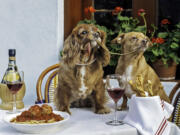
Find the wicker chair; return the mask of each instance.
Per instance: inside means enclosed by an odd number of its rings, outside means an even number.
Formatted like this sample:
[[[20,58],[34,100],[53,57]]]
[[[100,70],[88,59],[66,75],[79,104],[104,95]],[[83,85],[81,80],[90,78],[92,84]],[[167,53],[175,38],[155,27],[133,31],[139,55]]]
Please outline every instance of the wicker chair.
[[[171,101],[171,105],[172,103],[174,107],[174,111],[173,112],[171,121],[176,124],[176,125],[180,127],[180,82],[179,80],[171,92],[169,96],[169,97]]]
[[[47,68],[41,73],[39,77],[36,85],[37,97],[37,101],[34,103],[49,103],[53,102],[54,96],[54,90],[57,86],[58,80],[58,69],[60,65],[59,64],[55,64]],[[44,79],[47,75],[48,76],[47,80],[45,82],[45,87],[44,98],[43,98],[41,89],[42,89],[41,87]]]

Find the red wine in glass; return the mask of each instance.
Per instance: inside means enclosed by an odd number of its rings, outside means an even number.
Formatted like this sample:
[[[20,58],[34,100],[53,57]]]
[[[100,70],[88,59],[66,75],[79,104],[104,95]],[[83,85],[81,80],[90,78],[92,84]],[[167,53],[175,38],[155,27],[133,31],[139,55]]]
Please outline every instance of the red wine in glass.
[[[7,113],[13,114],[18,112],[18,110],[16,108],[16,102],[17,104],[16,99],[16,93],[22,88],[24,81],[24,72],[22,71],[6,71],[5,75],[4,82],[7,86],[9,90],[12,94],[13,99],[12,103],[13,101],[13,106],[12,110],[8,111]]]
[[[126,76],[121,75],[117,74],[110,74],[112,75],[108,75],[107,74],[106,79],[105,87],[109,95],[113,100],[115,104],[115,106],[114,119],[105,123],[108,125],[117,126],[119,125],[122,125],[123,123],[123,122],[117,119],[117,104],[118,100],[122,97],[125,92],[127,82],[126,80]]]
[[[109,96],[113,99],[116,104],[118,101],[123,95],[125,91],[125,89],[117,88],[113,88],[111,89],[107,89]]]
[[[12,94],[16,94],[21,88],[23,84],[24,83],[7,83],[7,86],[12,93]]]

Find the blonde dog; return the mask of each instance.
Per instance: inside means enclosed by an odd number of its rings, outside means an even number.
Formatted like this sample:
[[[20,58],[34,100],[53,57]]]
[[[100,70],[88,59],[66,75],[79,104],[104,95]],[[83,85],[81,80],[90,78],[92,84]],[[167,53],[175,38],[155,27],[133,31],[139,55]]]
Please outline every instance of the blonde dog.
[[[148,47],[152,46],[152,44],[148,37],[143,34],[144,33],[136,32],[130,32],[128,33],[123,33],[118,35],[112,42],[113,43],[121,44],[122,46],[122,53],[123,55],[119,58],[117,67],[115,72],[118,74],[127,76],[127,81],[134,80],[136,79],[137,75],[142,75],[142,76],[144,79],[144,84],[148,82],[146,81],[149,80],[152,82],[152,88],[153,92],[155,95],[159,95],[161,99],[166,100],[164,101],[170,102],[170,101],[164,90],[159,78],[155,72],[147,63],[143,54]],[[132,89],[130,85],[128,83],[127,88],[125,91],[125,94],[123,98],[123,102],[121,106],[121,109],[125,109],[127,106],[127,97],[129,98],[135,93]]]
[[[94,102],[95,108],[95,113],[99,113],[101,114],[110,112],[110,110],[104,106],[106,102],[105,87],[103,81],[103,66],[105,66],[109,63],[110,59],[110,54],[105,44],[106,37],[106,33],[100,30],[93,25],[87,24],[81,24],[74,28],[72,32],[69,36],[65,41],[62,60],[60,61],[60,65],[58,77],[59,81],[58,82],[58,86],[55,92],[55,104],[58,110],[67,112],[71,114],[69,108],[71,103],[80,99],[86,99],[91,94]]]

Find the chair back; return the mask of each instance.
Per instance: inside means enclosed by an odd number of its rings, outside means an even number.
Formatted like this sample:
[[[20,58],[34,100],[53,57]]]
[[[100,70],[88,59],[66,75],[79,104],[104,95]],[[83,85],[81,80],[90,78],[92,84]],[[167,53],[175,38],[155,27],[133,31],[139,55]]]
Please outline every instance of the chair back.
[[[58,70],[60,65],[59,64],[55,64],[45,69],[40,75],[37,82],[36,87],[37,97],[37,101],[34,103],[49,103],[53,102],[54,96],[54,91],[57,86],[58,80]],[[42,86],[43,82],[45,79],[46,78],[48,79],[45,82],[44,98],[43,99],[42,92]]]

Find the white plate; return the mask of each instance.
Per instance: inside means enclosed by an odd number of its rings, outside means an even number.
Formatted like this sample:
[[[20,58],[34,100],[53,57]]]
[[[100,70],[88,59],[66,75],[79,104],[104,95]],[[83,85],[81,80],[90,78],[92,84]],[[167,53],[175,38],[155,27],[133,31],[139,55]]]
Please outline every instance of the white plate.
[[[56,111],[52,111],[56,114],[59,114],[65,119],[58,122],[51,123],[35,124],[25,124],[11,123],[10,120],[18,115],[20,115],[20,113],[16,114],[5,115],[7,116],[4,119],[5,123],[6,123],[10,126],[17,130],[18,131],[25,133],[41,133],[54,132],[60,130],[63,126],[65,121],[66,122],[69,118],[70,117],[68,113],[64,112]]]

